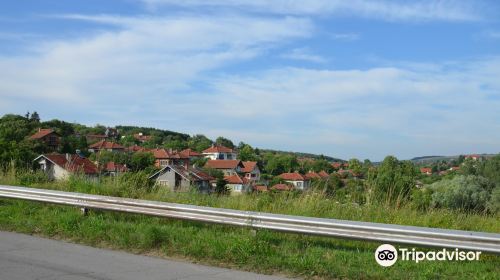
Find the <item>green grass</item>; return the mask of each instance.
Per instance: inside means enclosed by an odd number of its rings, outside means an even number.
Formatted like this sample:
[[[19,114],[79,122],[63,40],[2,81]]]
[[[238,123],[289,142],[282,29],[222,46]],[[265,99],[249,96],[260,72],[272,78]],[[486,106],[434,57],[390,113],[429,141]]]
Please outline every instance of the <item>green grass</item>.
[[[465,279],[496,279],[500,273],[500,256],[482,255],[480,262],[397,262],[393,267],[383,268],[377,265],[374,259],[374,251],[379,243],[342,240],[281,233],[264,230],[253,231],[249,229],[184,221],[179,221],[129,214],[94,211],[83,217],[77,208],[7,199],[0,199],[0,229],[62,239],[93,246],[130,251],[136,253],[187,259],[207,264],[229,267],[264,273],[275,273],[317,279]],[[389,207],[344,205],[315,193],[246,195],[235,197],[222,197],[202,195],[194,193],[172,193],[159,190],[150,191],[140,188],[132,188],[125,182],[108,181],[97,184],[75,179],[66,182],[34,184],[38,187],[119,196],[130,196],[140,198],[218,207],[299,215],[436,227],[495,232],[500,232],[499,217],[439,210],[420,212],[409,206],[397,209]],[[7,174],[0,178],[0,183],[17,185],[16,179]]]

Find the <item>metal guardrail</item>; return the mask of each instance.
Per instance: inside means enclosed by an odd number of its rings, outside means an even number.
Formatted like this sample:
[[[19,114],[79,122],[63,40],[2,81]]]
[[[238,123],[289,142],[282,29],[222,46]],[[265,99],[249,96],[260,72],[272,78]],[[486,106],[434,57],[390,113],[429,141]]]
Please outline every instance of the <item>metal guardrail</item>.
[[[179,219],[247,227],[257,229],[266,229],[294,233],[370,241],[417,245],[418,246],[447,248],[479,251],[500,254],[500,234],[432,228],[352,221],[284,215],[244,211],[151,201],[77,193],[21,187],[17,187],[0,185],[0,198],[11,198],[43,202],[75,206],[94,209],[98,209],[141,214]]]

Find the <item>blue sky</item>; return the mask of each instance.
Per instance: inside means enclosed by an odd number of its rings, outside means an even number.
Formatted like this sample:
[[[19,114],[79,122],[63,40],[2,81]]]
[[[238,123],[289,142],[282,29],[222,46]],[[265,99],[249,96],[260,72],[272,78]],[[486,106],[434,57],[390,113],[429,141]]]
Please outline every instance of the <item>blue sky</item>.
[[[469,153],[500,153],[500,1],[391,1],[277,0],[273,1],[213,0],[135,0],[37,1],[26,0],[2,2],[0,12],[0,113],[23,113],[36,110],[44,120],[56,118],[93,125],[97,123],[108,125],[126,124],[163,128],[192,134],[201,133],[213,138],[222,135],[236,142],[243,141],[257,147],[318,153],[339,157],[379,160],[390,154],[404,159],[424,155],[449,155]]]

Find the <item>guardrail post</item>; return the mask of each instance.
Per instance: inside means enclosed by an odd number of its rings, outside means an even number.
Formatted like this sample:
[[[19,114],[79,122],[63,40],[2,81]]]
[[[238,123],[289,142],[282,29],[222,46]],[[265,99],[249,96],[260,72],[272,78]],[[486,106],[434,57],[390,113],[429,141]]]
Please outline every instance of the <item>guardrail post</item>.
[[[81,208],[80,209],[80,210],[83,216],[87,216],[89,212],[89,208],[83,207]]]

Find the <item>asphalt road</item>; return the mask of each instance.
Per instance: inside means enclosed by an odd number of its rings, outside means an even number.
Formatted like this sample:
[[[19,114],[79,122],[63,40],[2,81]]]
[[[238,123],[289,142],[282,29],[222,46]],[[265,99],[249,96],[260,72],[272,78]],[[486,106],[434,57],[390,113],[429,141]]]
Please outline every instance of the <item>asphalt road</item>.
[[[53,279],[76,280],[137,280],[158,279],[167,280],[174,279],[178,280],[187,279],[192,280],[201,279],[205,280],[218,279],[252,279],[273,280],[286,279],[280,277],[263,275],[227,269],[211,267],[178,261],[135,255],[117,251],[106,250],[20,234],[0,231],[0,280],[28,280],[32,279],[43,280]]]

